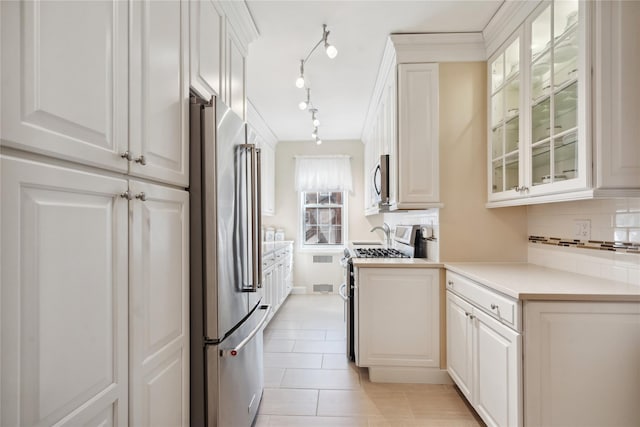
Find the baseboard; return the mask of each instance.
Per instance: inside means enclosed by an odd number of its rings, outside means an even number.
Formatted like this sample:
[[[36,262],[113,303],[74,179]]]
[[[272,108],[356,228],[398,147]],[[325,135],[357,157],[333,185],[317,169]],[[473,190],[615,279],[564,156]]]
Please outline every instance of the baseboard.
[[[432,384],[454,384],[446,370],[435,368],[405,367],[369,367],[369,378],[371,382],[390,383],[409,383]]]
[[[292,289],[291,294],[307,294],[307,288],[304,286],[294,286]]]

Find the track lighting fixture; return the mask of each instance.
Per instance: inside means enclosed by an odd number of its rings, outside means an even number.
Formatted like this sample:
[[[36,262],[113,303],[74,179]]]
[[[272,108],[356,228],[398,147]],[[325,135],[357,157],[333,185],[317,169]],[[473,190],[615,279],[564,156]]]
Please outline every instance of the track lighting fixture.
[[[298,105],[299,109],[302,110],[306,110],[310,103],[310,88],[307,88],[306,91],[307,91],[307,95],[306,100],[301,101]]]
[[[337,56],[338,52],[337,48],[328,42],[328,37],[330,33],[327,29],[326,24],[323,24],[323,31],[322,38],[314,46],[306,57],[300,61],[300,74],[295,83],[297,88],[303,88],[306,84],[304,76],[304,66],[309,59],[313,52],[322,44],[328,57],[333,60]]]
[[[301,88],[303,88],[305,84],[304,73],[304,60],[301,60],[300,69],[300,74],[298,78],[296,80],[296,87]]]
[[[318,111],[316,108],[312,108],[314,109],[310,109],[310,111],[312,115],[312,120],[313,126],[317,128],[320,124],[320,122],[316,115]]]
[[[318,137],[318,128],[320,124],[320,120],[317,117],[318,109],[312,106],[310,95],[310,89],[304,75],[305,65],[315,50],[322,44],[328,57],[332,60],[337,56],[338,52],[337,48],[328,42],[328,37],[330,33],[327,29],[326,24],[323,24],[323,31],[321,39],[317,42],[304,59],[300,60],[300,73],[295,83],[296,87],[301,88],[305,88],[307,92],[306,100],[301,101],[298,105],[300,110],[308,110],[312,116],[313,131],[311,136],[319,146],[323,141]]]

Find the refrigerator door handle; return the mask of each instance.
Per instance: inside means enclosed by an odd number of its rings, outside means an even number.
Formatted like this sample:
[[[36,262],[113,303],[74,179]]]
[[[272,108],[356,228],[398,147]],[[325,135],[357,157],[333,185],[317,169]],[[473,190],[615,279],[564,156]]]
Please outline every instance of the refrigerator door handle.
[[[265,312],[263,317],[255,328],[235,347],[231,349],[220,349],[220,357],[233,357],[237,356],[242,349],[253,339],[255,335],[259,332],[266,322],[271,310],[271,304],[262,305],[257,308],[260,310],[264,310]]]
[[[262,225],[261,202],[261,196],[262,192],[261,187],[261,150],[257,148],[254,148],[255,160],[255,201],[254,205],[256,223],[255,221],[254,228],[253,239],[255,250],[255,255],[253,260],[254,264],[254,283],[256,283],[257,288],[262,288],[262,248],[261,233]]]

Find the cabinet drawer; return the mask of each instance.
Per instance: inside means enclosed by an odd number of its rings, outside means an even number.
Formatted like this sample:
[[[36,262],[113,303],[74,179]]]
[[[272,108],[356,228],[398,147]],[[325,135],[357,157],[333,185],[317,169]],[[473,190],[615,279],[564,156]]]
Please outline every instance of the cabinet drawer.
[[[447,271],[446,282],[447,289],[462,297],[492,316],[509,325],[517,330],[521,330],[520,313],[520,305],[518,301],[507,297],[500,294],[459,274]]]

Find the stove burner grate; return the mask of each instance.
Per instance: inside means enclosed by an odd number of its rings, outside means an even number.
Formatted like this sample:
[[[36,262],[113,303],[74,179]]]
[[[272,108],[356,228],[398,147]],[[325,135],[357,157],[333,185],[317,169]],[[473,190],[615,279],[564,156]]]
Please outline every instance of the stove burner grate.
[[[382,248],[355,248],[355,254],[357,258],[408,258],[408,256],[401,252],[396,249],[388,248],[390,249]]]

